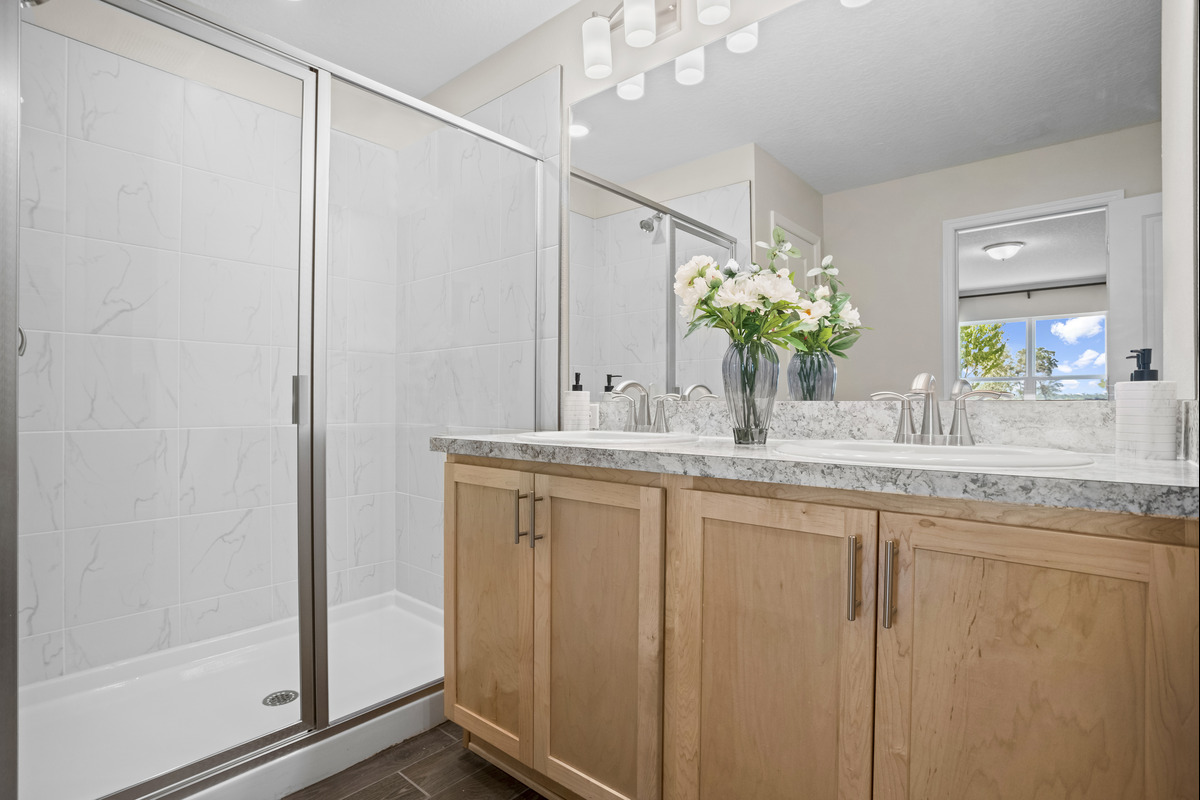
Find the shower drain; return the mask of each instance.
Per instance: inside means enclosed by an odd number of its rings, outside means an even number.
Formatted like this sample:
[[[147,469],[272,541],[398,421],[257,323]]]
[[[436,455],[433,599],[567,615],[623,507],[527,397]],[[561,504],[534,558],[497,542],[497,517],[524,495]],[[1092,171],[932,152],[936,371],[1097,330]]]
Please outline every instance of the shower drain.
[[[299,693],[293,690],[281,690],[269,694],[262,700],[262,704],[266,706],[281,706],[293,702],[299,697]]]

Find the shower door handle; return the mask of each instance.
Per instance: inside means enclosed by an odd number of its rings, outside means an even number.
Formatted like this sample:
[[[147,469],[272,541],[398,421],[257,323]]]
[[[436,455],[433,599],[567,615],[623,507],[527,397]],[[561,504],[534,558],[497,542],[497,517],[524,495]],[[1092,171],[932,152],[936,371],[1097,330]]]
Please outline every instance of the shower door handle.
[[[27,346],[27,338],[22,328],[18,325],[18,343],[17,350],[18,358],[25,354]]]

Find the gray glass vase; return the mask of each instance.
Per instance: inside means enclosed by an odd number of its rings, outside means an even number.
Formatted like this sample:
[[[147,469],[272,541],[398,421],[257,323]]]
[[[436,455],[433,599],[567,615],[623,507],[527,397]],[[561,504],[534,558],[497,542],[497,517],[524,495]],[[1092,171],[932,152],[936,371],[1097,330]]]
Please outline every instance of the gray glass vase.
[[[830,401],[834,399],[837,375],[837,368],[832,355],[826,351],[807,353],[796,351],[790,360],[787,369],[787,379],[790,399],[796,401],[821,400]]]
[[[723,358],[723,375],[725,394],[732,420],[735,444],[765,444],[778,385],[779,363],[774,346],[761,340],[752,340],[743,344],[732,341]]]

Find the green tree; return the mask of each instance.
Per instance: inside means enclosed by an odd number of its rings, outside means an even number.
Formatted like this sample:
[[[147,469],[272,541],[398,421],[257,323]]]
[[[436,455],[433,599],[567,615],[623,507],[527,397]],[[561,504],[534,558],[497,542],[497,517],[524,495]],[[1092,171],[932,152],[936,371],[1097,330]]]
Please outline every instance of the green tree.
[[[1013,361],[1008,344],[1003,335],[1003,323],[996,322],[960,326],[960,362],[962,375],[980,378],[987,377],[997,377],[1024,374],[1023,359],[1019,371],[1012,372]],[[972,381],[973,388],[998,391],[1010,391],[1010,384],[1003,382],[986,382]]]
[[[1035,374],[1050,377],[1059,364],[1055,351],[1039,346],[1035,354]],[[1063,384],[1055,379],[1048,381],[1038,381],[1036,386],[1039,399],[1054,399],[1062,394]],[[1026,358],[1027,349],[1021,348],[1013,357],[1014,362],[1020,365],[1021,372],[1016,374],[1023,374]]]

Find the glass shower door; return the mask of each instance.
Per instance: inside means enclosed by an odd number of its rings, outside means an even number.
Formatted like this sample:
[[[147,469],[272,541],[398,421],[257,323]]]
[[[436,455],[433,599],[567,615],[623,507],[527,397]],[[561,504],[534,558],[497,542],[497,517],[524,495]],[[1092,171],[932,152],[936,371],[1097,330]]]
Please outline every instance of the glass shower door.
[[[20,797],[24,800],[72,800],[97,797],[157,778],[165,785],[187,775],[184,767],[248,742],[301,729],[300,684],[297,605],[298,497],[297,427],[292,418],[292,376],[299,374],[302,255],[302,117],[307,79],[297,70],[286,73],[96,0],[60,0],[25,10],[21,27],[20,316],[28,347],[19,362],[19,535]]]
[[[699,383],[717,395],[723,395],[722,359],[729,345],[729,337],[723,330],[702,328],[687,336],[688,320],[679,314],[678,297],[669,292],[667,329],[673,331],[672,346],[668,348],[668,379],[672,392],[678,392]],[[679,266],[696,256],[707,255],[723,267],[733,255],[729,243],[712,233],[672,219],[669,230],[669,251],[671,255],[668,271],[672,277]]]

